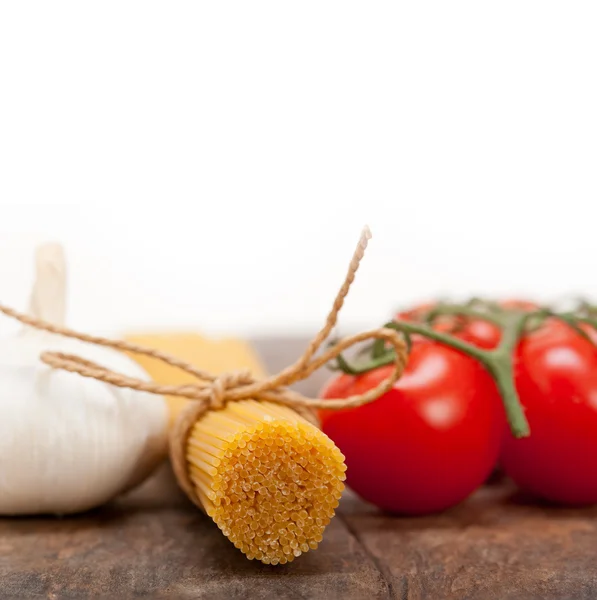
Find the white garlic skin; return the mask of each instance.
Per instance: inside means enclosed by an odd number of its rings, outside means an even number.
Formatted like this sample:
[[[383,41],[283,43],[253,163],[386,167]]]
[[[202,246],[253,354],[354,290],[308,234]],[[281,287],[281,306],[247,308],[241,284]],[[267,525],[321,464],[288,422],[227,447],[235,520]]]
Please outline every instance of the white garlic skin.
[[[116,371],[136,378],[149,379],[143,369],[122,353],[51,334],[28,329],[17,336],[0,340],[0,515],[65,514],[83,511],[99,506],[141,482],[166,455],[168,412],[164,399],[160,396],[119,388],[74,374],[53,369],[40,362],[39,355],[47,349],[79,355]],[[46,311],[57,323],[61,315]]]

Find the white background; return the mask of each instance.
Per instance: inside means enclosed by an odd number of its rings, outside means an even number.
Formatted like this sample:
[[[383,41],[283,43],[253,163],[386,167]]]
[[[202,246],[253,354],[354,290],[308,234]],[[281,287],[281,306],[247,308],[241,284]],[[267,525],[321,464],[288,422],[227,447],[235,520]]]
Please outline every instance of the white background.
[[[33,245],[43,239],[63,240],[70,257],[70,324],[93,332],[192,327],[212,333],[285,333],[315,329],[326,314],[364,222],[370,225],[375,236],[340,321],[345,330],[383,322],[395,306],[438,294],[522,294],[545,298],[580,291],[597,297],[597,4],[577,2],[421,2],[409,4],[366,2],[277,2],[4,2],[0,11],[0,301],[22,307],[29,290]]]

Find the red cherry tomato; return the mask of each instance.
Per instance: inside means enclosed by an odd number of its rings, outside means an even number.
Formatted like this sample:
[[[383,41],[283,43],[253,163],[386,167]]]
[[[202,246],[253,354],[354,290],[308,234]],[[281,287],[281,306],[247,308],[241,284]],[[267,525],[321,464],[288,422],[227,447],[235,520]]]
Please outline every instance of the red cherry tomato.
[[[373,403],[358,408],[339,411],[321,411],[322,429],[334,440],[346,457],[348,485],[365,499],[388,511],[415,515],[443,510],[462,501],[484,482],[496,464],[505,425],[505,416],[497,390],[491,378],[476,361],[454,350],[433,342],[414,341],[405,373],[391,390]],[[378,385],[393,370],[391,365],[358,376],[340,375],[330,382],[323,392],[323,398],[341,398],[361,393]]]
[[[520,342],[517,353],[516,385],[531,431],[530,437],[517,440],[507,431],[501,458],[501,465],[509,476],[522,488],[540,497],[559,503],[571,505],[597,504],[597,392],[597,348],[564,323],[551,321],[536,332],[527,336]]]

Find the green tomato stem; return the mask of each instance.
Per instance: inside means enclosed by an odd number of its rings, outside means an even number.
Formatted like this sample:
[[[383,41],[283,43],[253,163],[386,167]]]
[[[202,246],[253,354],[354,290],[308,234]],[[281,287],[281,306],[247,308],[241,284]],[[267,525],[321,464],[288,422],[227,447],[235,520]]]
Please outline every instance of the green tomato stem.
[[[362,363],[358,360],[350,364],[341,354],[336,357],[337,368],[343,372],[350,375],[360,375],[377,368],[391,364],[395,362],[393,349],[389,350],[386,350],[383,355],[372,359]]]
[[[434,321],[439,316],[446,315],[463,316],[486,321],[498,326],[502,325],[501,315],[484,311],[477,310],[473,308],[460,305],[443,304],[431,309],[425,316],[425,320],[430,323]]]
[[[481,361],[484,360],[485,351],[470,344],[451,335],[440,332],[433,329],[426,325],[421,325],[409,322],[401,321],[392,321],[383,326],[405,333],[412,334],[418,334],[461,351],[466,354]]]
[[[530,429],[519,399],[518,393],[515,386],[512,361],[509,355],[502,353],[500,349],[491,353],[489,351],[490,359],[483,363],[493,378],[500,393],[512,434],[517,438],[527,437],[530,433]]]

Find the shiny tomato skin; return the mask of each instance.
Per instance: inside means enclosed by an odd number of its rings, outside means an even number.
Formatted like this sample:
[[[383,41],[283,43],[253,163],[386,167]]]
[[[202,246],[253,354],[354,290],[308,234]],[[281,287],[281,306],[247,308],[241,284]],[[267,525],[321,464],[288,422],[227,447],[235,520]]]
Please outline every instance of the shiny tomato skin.
[[[346,456],[348,485],[363,498],[390,512],[415,515],[440,511],[461,502],[484,482],[496,464],[505,425],[504,411],[494,383],[478,362],[435,342],[414,342],[405,373],[391,390],[373,403],[358,408],[339,411],[321,411],[322,428],[335,442]],[[358,376],[342,375],[332,380],[323,391],[323,398],[340,398],[363,392],[375,386],[388,376],[393,367],[388,365]]]
[[[454,335],[480,348],[487,349],[492,349],[497,347],[501,339],[501,329],[496,325],[487,321],[481,320],[472,320],[465,323],[460,330],[454,333]]]
[[[518,346],[516,384],[531,430],[531,437],[515,440],[507,430],[500,463],[507,474],[523,489],[537,496],[553,502],[568,505],[585,505],[597,503],[597,352],[596,347],[562,322],[550,322],[536,332],[525,337]]]

